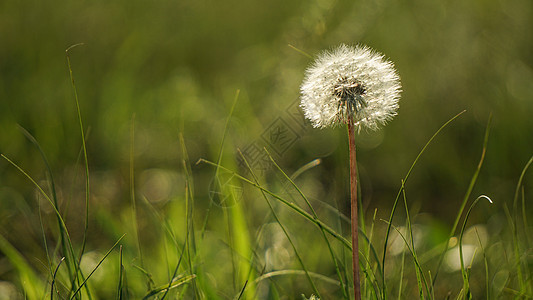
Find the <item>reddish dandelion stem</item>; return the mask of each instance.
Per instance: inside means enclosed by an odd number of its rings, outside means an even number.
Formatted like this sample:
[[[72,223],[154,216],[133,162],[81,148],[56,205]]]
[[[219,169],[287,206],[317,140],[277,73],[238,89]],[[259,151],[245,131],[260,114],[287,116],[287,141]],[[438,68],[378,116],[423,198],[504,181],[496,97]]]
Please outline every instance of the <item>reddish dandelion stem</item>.
[[[349,143],[350,172],[351,217],[352,252],[353,281],[355,300],[360,300],[361,296],[359,274],[359,263],[358,240],[358,212],[357,189],[357,166],[356,159],[355,136],[355,127],[353,119],[351,117],[348,123]]]

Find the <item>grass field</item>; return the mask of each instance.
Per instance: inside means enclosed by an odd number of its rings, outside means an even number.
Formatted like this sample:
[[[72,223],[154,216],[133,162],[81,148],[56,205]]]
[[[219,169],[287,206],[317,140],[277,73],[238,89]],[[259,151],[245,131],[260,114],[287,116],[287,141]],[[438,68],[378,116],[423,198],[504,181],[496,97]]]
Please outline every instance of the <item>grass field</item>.
[[[315,129],[304,119],[298,104],[304,72],[317,54],[340,44],[365,44],[381,52],[395,64],[402,81],[399,115],[378,132],[361,131],[356,137],[360,188],[360,268],[363,299],[533,299],[532,173],[529,169],[533,159],[533,2],[525,0],[495,1],[331,1],[167,1],[55,1],[49,2],[27,1],[0,1],[0,233],[0,299],[304,299],[348,299],[352,296],[348,144],[346,128]]]

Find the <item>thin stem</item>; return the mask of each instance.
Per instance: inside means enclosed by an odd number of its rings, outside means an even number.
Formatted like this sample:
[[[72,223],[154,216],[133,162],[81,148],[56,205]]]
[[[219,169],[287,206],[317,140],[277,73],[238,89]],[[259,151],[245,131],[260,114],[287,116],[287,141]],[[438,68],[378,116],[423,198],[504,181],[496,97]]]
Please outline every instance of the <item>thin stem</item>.
[[[361,295],[359,277],[359,269],[358,224],[357,178],[357,165],[356,160],[355,137],[354,121],[351,118],[348,123],[349,143],[350,172],[351,216],[352,249],[352,263],[353,271],[354,293],[355,300],[361,300]]]

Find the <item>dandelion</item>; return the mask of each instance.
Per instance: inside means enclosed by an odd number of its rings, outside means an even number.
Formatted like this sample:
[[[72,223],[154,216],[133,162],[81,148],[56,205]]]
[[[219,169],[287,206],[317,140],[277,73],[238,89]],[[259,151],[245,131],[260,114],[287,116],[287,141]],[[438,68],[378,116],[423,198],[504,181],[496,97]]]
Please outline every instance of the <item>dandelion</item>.
[[[365,128],[375,130],[386,123],[396,115],[401,89],[400,79],[394,68],[393,64],[385,59],[383,55],[376,52],[365,46],[350,47],[342,45],[330,52],[325,52],[318,57],[313,65],[307,69],[305,79],[301,86],[301,106],[307,119],[309,119],[314,127],[322,128],[342,124],[348,124],[349,119],[353,118],[354,124],[358,129]]]
[[[307,69],[304,81],[301,86],[301,106],[307,119],[309,119],[315,128],[322,128],[344,124],[348,125],[350,162],[351,225],[352,242],[353,280],[355,300],[361,299],[359,277],[358,232],[357,181],[357,172],[355,142],[355,127],[359,131],[363,127],[374,131],[389,121],[397,114],[398,105],[401,89],[400,79],[392,63],[386,60],[383,55],[376,52],[365,46],[350,47],[345,45],[341,45],[330,52],[325,52],[319,56],[311,67]]]

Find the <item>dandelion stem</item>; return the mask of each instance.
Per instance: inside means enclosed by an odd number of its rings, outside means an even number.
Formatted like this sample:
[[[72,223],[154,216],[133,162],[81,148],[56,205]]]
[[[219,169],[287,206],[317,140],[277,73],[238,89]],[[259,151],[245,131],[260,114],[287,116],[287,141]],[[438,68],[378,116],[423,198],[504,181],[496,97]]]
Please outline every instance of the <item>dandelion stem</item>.
[[[350,171],[351,216],[352,251],[353,280],[354,284],[354,294],[355,300],[360,300],[361,298],[359,275],[359,252],[358,241],[358,212],[357,189],[357,166],[356,159],[355,136],[355,127],[353,118],[350,118],[348,123],[349,145]]]

